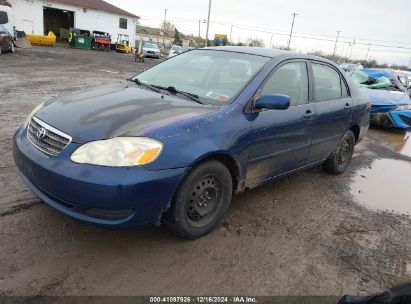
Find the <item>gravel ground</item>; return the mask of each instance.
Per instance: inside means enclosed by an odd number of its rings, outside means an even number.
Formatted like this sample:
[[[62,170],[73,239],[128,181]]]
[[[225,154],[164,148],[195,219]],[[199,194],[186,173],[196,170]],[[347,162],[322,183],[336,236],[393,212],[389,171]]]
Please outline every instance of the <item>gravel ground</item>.
[[[396,152],[396,142],[387,141],[387,130],[370,130],[366,139],[357,146],[353,161],[346,173],[340,176],[327,175],[319,168],[310,169],[278,180],[236,196],[225,219],[215,231],[199,240],[188,241],[177,238],[162,227],[115,231],[91,227],[70,218],[47,206],[34,196],[22,182],[13,163],[11,150],[13,133],[37,104],[57,95],[83,88],[96,86],[124,80],[158,61],[148,59],[144,64],[132,62],[130,55],[59,48],[35,48],[28,50],[18,49],[15,54],[0,55],[0,236],[0,295],[239,295],[342,295],[348,293],[371,293],[393,285],[410,281],[411,270],[410,241],[411,233],[409,216],[391,212],[377,212],[358,203],[351,190],[359,171],[368,168],[372,171],[375,160],[382,159],[411,163],[411,157]],[[386,189],[362,189],[366,191],[390,191],[390,176],[397,174],[388,167],[386,171]],[[404,189],[411,188],[410,171],[404,180]]]

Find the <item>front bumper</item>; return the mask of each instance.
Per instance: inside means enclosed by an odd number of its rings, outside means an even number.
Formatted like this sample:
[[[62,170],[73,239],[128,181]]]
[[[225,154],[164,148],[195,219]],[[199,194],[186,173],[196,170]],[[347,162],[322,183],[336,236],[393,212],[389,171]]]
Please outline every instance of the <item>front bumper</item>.
[[[122,168],[114,168],[72,163],[69,156],[79,145],[72,142],[56,157],[46,155],[33,146],[27,139],[27,133],[25,129],[21,129],[16,132],[14,137],[13,154],[15,162],[25,183],[38,197],[51,206],[67,215],[83,221],[95,224],[110,226],[135,226],[147,224],[160,224],[161,214],[168,209],[174,194],[179,184],[186,172],[187,168],[181,168],[153,171],[148,170],[144,167]]]
[[[402,129],[406,129],[411,128],[411,110],[404,110],[400,111],[392,110],[393,111],[386,112],[370,113],[370,120],[371,124],[381,126],[388,127],[392,127]]]
[[[145,52],[144,55],[145,57],[150,58],[155,58],[159,59],[160,58],[160,54],[156,53],[151,53]]]

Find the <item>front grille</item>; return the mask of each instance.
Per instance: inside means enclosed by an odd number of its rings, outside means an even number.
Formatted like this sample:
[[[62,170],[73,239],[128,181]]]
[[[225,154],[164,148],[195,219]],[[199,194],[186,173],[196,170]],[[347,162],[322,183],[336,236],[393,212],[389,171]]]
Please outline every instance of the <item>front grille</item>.
[[[58,130],[33,116],[28,127],[28,139],[36,148],[45,153],[54,156],[58,155],[62,151],[66,148],[66,146],[70,143],[72,138],[68,135]]]

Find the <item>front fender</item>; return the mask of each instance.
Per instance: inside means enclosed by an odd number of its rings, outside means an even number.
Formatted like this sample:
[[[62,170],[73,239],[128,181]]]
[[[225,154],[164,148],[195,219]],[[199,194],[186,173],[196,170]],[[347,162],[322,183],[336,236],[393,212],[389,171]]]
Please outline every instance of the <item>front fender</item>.
[[[236,161],[240,172],[245,172],[247,167],[251,132],[251,123],[243,112],[243,106],[236,104],[232,104],[217,111],[183,121],[175,123],[144,135],[161,141],[164,145],[163,151],[158,159],[145,167],[149,170],[163,170],[167,168],[176,168],[189,167],[210,156],[219,154],[226,155]]]

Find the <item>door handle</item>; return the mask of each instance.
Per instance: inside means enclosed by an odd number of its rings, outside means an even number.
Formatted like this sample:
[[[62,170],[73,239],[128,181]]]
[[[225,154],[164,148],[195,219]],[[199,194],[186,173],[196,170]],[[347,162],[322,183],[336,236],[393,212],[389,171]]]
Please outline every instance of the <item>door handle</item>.
[[[307,110],[305,114],[302,116],[305,118],[309,118],[313,116],[314,115],[316,114],[310,110]]]

